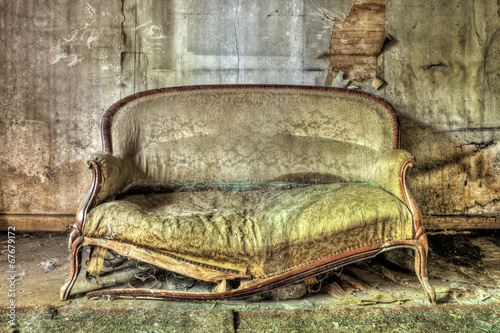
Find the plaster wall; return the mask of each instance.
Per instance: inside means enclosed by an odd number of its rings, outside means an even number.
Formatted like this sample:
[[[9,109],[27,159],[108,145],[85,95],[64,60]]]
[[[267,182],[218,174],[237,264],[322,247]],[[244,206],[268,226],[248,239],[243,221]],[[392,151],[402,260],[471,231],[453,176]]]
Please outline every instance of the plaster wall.
[[[419,1],[402,4],[398,1],[387,0],[387,32],[396,38],[397,43],[385,53],[384,64],[387,87],[383,93],[384,97],[392,103],[401,116],[402,130],[402,147],[410,150],[418,158],[419,166],[413,174],[411,185],[425,215],[489,214],[498,216],[500,209],[500,57],[500,1],[459,1],[451,3],[431,1]]]
[[[256,83],[331,85],[330,42],[334,17],[345,19],[353,2],[348,0],[303,0],[258,2],[246,0],[171,0],[75,1],[53,0],[22,2],[0,0],[0,164],[0,228],[38,218],[29,228],[52,230],[68,224],[89,187],[90,173],[83,164],[86,154],[100,149],[100,119],[107,107],[120,98],[144,90],[178,85]],[[400,115],[402,126],[402,146],[415,154],[420,167],[412,174],[411,185],[424,215],[468,215],[493,216],[492,223],[498,223],[500,179],[499,147],[500,127],[500,27],[499,4],[497,0],[459,1],[449,4],[433,1],[402,2],[386,0],[386,31],[395,39],[378,59],[383,65],[384,86],[377,91],[364,84],[356,83],[358,87],[377,93],[393,104]]]

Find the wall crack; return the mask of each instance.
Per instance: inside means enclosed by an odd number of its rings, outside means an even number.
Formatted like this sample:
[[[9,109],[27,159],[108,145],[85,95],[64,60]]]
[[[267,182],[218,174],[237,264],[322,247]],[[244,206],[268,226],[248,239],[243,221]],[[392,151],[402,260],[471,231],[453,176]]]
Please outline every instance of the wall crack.
[[[465,146],[474,146],[475,148],[473,151],[474,154],[486,149],[487,148],[496,144],[497,143],[493,140],[488,140],[490,141],[482,142],[476,142],[470,141],[472,142],[467,141],[466,143],[459,146],[457,146],[461,148]]]
[[[480,36],[477,30],[476,23],[476,12],[475,3],[473,0],[472,7],[473,5],[472,14],[472,25],[474,29],[475,35],[476,33],[477,40],[480,45],[482,45]]]
[[[239,82],[240,61],[239,44],[237,33],[237,21],[239,10],[240,4],[239,0],[236,0],[236,8],[234,18],[234,23],[233,23],[235,39],[235,46],[237,57],[237,64],[236,73],[237,75],[236,80],[236,84],[240,83]]]
[[[425,65],[427,66],[423,66],[420,68],[427,70],[428,70],[435,67],[449,67],[441,62],[438,62],[440,63]]]
[[[122,17],[121,26],[121,33],[122,47],[123,47],[125,35],[124,24],[126,20],[126,17],[124,12],[124,8],[125,4],[124,5],[125,0],[121,0],[121,13]]]

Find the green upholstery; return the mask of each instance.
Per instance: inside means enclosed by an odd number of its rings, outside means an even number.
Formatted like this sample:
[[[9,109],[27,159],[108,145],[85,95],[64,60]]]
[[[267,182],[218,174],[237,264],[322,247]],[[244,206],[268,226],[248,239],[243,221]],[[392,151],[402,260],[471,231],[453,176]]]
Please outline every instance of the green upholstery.
[[[393,149],[394,129],[391,117],[383,106],[361,96],[320,91],[271,89],[208,89],[208,90],[173,92],[142,97],[123,105],[113,117],[111,128],[111,148],[114,155],[135,166],[142,175],[146,184],[162,184],[172,182],[235,182],[272,181],[285,176],[292,182],[294,177],[312,173],[354,181],[364,181],[374,164]]]
[[[404,204],[399,182],[399,173],[402,163],[412,157],[408,151],[392,149],[396,141],[393,120],[384,107],[362,96],[321,91],[269,89],[212,89],[162,93],[134,99],[113,114],[109,135],[112,153],[96,152],[86,159],[98,165],[103,180],[93,209],[88,213],[84,228],[85,236],[115,240],[163,252],[195,262],[237,271],[254,276],[265,276],[288,270],[342,251],[394,239],[412,239],[412,214]]]
[[[129,188],[131,184],[134,184],[137,177],[133,177],[137,174],[134,167],[122,159],[113,156],[106,152],[99,151],[92,154],[88,155],[85,162],[88,166],[91,161],[98,165],[100,169],[102,178],[102,185],[100,190],[96,199],[96,205],[115,195],[122,193]]]
[[[391,239],[409,239],[412,235],[411,213],[400,200],[380,188],[361,183],[333,183],[307,186],[300,185],[282,188],[278,183],[247,191],[208,190],[130,195],[98,206],[89,213],[85,229],[86,234],[94,237],[112,239],[173,254],[201,263],[261,276],[287,270],[311,260],[316,260],[346,249]]]
[[[375,164],[367,179],[372,184],[379,186],[403,201],[403,195],[401,191],[401,187],[399,177],[399,172],[403,162],[413,158],[412,154],[405,150],[400,149],[396,149],[380,159]]]

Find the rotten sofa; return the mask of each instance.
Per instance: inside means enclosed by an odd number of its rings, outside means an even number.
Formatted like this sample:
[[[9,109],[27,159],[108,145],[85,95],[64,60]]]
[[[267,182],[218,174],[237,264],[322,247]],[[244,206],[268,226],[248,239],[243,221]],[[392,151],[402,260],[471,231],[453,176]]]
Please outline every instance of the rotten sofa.
[[[297,86],[237,86],[199,86],[171,88],[142,92],[120,100],[107,110],[102,121],[103,150],[87,156],[86,163],[92,171],[91,187],[78,212],[69,243],[71,266],[69,280],[61,289],[61,299],[68,298],[81,267],[82,246],[91,246],[96,254],[107,250],[200,280],[219,283],[213,292],[202,293],[130,288],[92,292],[94,297],[102,296],[196,300],[220,300],[246,297],[302,281],[347,264],[369,258],[388,250],[406,247],[414,249],[416,273],[430,302],[435,302],[435,292],[428,282],[426,268],[428,246],[418,209],[406,184],[406,172],[415,165],[412,154],[399,148],[399,131],[397,115],[387,102],[367,93],[344,89]],[[226,283],[238,281],[238,288],[226,291]]]

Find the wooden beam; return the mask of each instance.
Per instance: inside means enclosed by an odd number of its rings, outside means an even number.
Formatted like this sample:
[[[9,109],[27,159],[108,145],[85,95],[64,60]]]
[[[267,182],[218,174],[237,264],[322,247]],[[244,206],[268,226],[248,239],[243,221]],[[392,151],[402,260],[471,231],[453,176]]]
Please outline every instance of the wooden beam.
[[[428,230],[442,230],[446,229],[455,230],[478,229],[500,229],[500,217],[493,215],[449,215],[445,216],[423,216],[423,225]]]
[[[0,231],[6,231],[10,227],[15,227],[16,231],[51,231],[58,232],[70,230],[75,221],[75,215],[55,215],[33,214],[0,214]]]

